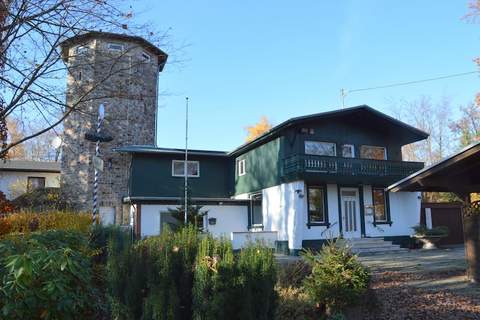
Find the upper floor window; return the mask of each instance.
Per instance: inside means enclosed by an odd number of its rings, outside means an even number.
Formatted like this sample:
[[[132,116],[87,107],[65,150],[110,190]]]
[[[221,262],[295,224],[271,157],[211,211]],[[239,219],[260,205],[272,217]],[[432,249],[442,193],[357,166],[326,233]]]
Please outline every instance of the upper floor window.
[[[345,144],[343,145],[342,146],[342,157],[349,158],[354,158],[354,145],[350,144]]]
[[[237,168],[238,176],[242,176],[246,174],[246,160],[244,159],[240,160],[237,160]]]
[[[179,177],[184,177],[185,175],[185,161],[183,160],[173,160],[172,163],[172,176]],[[198,177],[200,176],[199,171],[199,162],[197,161],[187,161],[187,167],[188,177]]]
[[[336,144],[334,143],[329,142],[309,141],[305,141],[305,154],[313,155],[328,156],[336,156]]]
[[[147,53],[146,52],[142,52],[141,55],[142,60],[146,62],[149,62],[151,60],[151,56]]]
[[[75,48],[75,52],[77,55],[80,54],[87,53],[89,49],[90,48],[86,45],[80,45]]]
[[[382,188],[372,188],[373,207],[375,222],[383,222],[387,221],[387,212],[386,197],[385,190]]]
[[[123,44],[115,43],[108,43],[108,46],[107,46],[110,51],[119,51],[119,52],[124,50],[124,48]]]
[[[45,177],[28,177],[27,180],[27,190],[30,191],[37,189],[41,189],[45,188]]]
[[[326,207],[325,202],[326,196],[324,187],[318,187],[308,186],[308,222],[313,224],[318,223],[326,223]]]
[[[360,145],[360,157],[365,159],[386,160],[387,158],[387,151],[385,147],[373,146],[362,145],[361,147]]]

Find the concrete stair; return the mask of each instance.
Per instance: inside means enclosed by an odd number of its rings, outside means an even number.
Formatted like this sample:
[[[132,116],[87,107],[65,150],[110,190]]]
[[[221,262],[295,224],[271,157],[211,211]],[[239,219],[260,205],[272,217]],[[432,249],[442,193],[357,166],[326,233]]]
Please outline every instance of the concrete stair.
[[[386,241],[382,238],[363,238],[359,239],[348,239],[342,240],[351,248],[352,252],[360,256],[374,255],[385,254],[408,252],[408,249],[399,247],[401,245],[395,245],[390,241]]]

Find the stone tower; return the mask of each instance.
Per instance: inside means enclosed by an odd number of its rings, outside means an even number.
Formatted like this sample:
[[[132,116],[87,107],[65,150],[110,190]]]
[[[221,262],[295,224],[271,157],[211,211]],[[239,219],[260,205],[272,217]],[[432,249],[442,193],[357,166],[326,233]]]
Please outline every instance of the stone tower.
[[[93,132],[96,128],[99,104],[103,103],[105,107],[105,119],[102,126],[102,134],[113,137],[113,141],[100,144],[100,156],[104,162],[104,170],[100,173],[98,198],[101,214],[106,213],[115,219],[116,224],[127,220],[126,207],[121,203],[128,191],[128,173],[130,160],[128,155],[116,152],[114,148],[129,145],[155,145],[158,86],[158,74],[162,71],[168,56],[154,45],[140,37],[101,32],[89,32],[68,39],[61,43],[62,57],[68,68],[66,101],[68,106],[66,112],[72,112],[65,118],[62,151],[62,189],[69,200],[80,210],[92,211],[94,171],[92,161],[95,151],[95,143],[85,139],[85,134]]]

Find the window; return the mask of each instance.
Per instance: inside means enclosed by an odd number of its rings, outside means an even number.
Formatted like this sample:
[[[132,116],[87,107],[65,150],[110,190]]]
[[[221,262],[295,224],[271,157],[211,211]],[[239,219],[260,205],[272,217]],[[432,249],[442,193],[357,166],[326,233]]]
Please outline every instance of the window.
[[[261,226],[263,225],[263,221],[262,200],[262,195],[261,193],[257,193],[250,196],[251,204],[251,225],[254,226]]]
[[[246,160],[244,159],[240,160],[237,160],[237,168],[238,176],[242,176],[246,174]]]
[[[185,170],[184,160],[173,160],[172,163],[172,176],[180,177],[184,177],[185,175],[184,169]],[[188,177],[199,177],[199,162],[197,161],[187,161],[187,167]]]
[[[89,49],[90,48],[86,45],[80,45],[75,48],[75,52],[76,54],[80,54],[87,53]]]
[[[309,141],[305,141],[305,154],[313,155],[328,156],[336,156],[336,144],[334,143],[327,142]]]
[[[342,145],[342,157],[349,158],[353,158],[354,156],[354,146],[350,144],[346,144]]]
[[[112,51],[122,51],[124,50],[124,46],[122,44],[116,43],[108,43],[108,49]]]
[[[322,223],[326,223],[326,205],[325,201],[326,197],[325,190],[323,187],[308,187],[308,224]]]
[[[40,189],[45,188],[45,177],[28,177],[27,182],[27,190],[30,191],[37,189]]]
[[[360,157],[365,159],[386,160],[387,158],[386,152],[386,148],[385,147],[371,146],[362,145],[361,147],[360,145]]]
[[[374,216],[375,222],[386,222],[387,220],[387,214],[386,195],[384,189],[380,188],[373,188],[372,190],[373,206]]]
[[[146,52],[142,52],[141,56],[142,58],[145,62],[149,62],[151,60],[151,56],[147,53]]]

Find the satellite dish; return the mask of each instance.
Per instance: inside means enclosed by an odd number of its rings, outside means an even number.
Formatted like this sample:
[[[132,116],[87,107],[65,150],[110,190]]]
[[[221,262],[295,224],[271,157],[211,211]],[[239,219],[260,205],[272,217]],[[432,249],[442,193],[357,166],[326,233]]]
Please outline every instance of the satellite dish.
[[[52,141],[51,143],[52,147],[56,149],[60,148],[60,147],[62,144],[62,139],[58,136],[56,136]]]
[[[99,106],[99,114],[98,116],[100,120],[103,120],[105,116],[105,113],[104,106],[105,105],[101,104]]]

